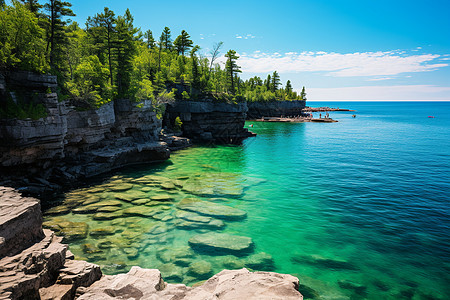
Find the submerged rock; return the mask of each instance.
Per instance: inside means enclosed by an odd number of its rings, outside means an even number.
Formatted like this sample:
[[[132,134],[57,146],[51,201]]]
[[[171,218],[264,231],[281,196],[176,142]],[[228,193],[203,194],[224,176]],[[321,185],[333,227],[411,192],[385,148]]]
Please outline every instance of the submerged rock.
[[[353,291],[355,293],[360,296],[366,296],[367,294],[367,287],[358,283],[353,282],[349,280],[339,280],[338,283],[341,288]]]
[[[103,207],[99,207],[97,210],[97,212],[111,213],[114,212],[121,210],[121,208],[116,206],[105,206]]]
[[[161,188],[167,190],[171,190],[176,189],[176,186],[171,182],[166,182],[161,184]]]
[[[173,199],[174,198],[169,195],[166,194],[162,195],[156,195],[151,197],[150,199],[153,201],[159,201],[163,202],[172,201]]]
[[[133,189],[133,184],[127,183],[120,183],[122,184],[112,185],[109,188],[113,191],[118,192],[130,190],[132,187]]]
[[[243,192],[243,188],[236,180],[237,178],[235,174],[231,174],[222,172],[220,173],[207,173],[207,176],[197,177],[192,177],[185,181],[183,185],[183,189],[187,192],[195,195],[204,196],[225,196],[238,197],[242,196]]]
[[[239,256],[249,253],[253,250],[253,242],[251,238],[243,236],[232,235],[212,232],[210,233],[196,235],[189,239],[189,245],[195,250],[201,252],[207,253],[211,255],[216,255],[233,254]]]
[[[105,200],[98,203],[99,206],[115,206],[119,207],[122,206],[122,202],[117,200]]]
[[[337,270],[341,269],[342,270],[358,270],[357,266],[349,262],[342,260],[327,258],[317,255],[302,255],[298,254],[291,257],[291,262],[301,264],[306,264],[318,266],[331,269]]]
[[[70,208],[65,206],[60,205],[49,209],[44,213],[47,215],[59,215],[66,214],[70,212]]]
[[[271,255],[270,254],[263,252],[259,252],[261,253],[254,254],[248,257],[247,261],[245,263],[245,267],[251,268],[252,270],[263,271],[271,271],[275,269],[274,261]]]
[[[183,278],[183,268],[180,267],[172,263],[167,263],[159,266],[158,268],[162,275],[166,280],[176,281],[177,282],[181,282]]]
[[[95,214],[94,214],[92,218],[95,220],[101,221],[104,220],[111,220],[123,217],[122,211],[118,211],[111,213],[99,212]]]
[[[72,241],[86,238],[88,233],[88,224],[81,222],[71,222],[64,219],[55,218],[48,221],[44,222],[43,226],[47,228],[51,229],[64,236],[64,240],[68,242],[68,241]]]
[[[179,218],[189,221],[193,222],[208,223],[213,219],[210,217],[201,216],[195,213],[182,211],[178,211],[176,214],[176,217]]]
[[[147,217],[151,217],[158,211],[149,207],[143,206],[134,206],[136,207],[131,207],[123,210],[122,212],[124,216],[132,216]]]
[[[211,263],[208,262],[204,260],[199,260],[201,261],[196,261],[192,263],[189,267],[188,275],[189,274],[199,279],[203,279],[206,278],[210,276],[212,272],[212,268]]]
[[[134,200],[145,198],[147,197],[147,194],[143,192],[135,190],[131,191],[129,191],[125,193],[118,193],[114,194],[114,197],[117,199],[122,200],[127,202],[131,202]]]
[[[236,269],[242,269],[244,266],[244,262],[240,260],[237,257],[230,255],[224,257],[222,262],[225,268],[233,270]]]
[[[227,220],[239,220],[244,219],[247,215],[245,211],[228,206],[224,205],[201,200],[194,198],[184,198],[177,206],[179,209],[194,212],[199,214]]]
[[[116,230],[115,227],[111,226],[105,226],[107,227],[93,229],[90,231],[90,235],[93,236],[102,236],[111,235],[115,234]]]

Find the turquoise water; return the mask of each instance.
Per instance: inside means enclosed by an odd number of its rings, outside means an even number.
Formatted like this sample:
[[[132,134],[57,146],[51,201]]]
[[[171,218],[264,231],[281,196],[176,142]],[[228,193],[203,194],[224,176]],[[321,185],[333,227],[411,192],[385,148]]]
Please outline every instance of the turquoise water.
[[[311,102],[311,106],[329,106],[356,109],[357,118],[350,117],[355,112],[333,112],[329,115],[340,122],[331,124],[309,123],[252,123],[257,137],[248,139],[241,146],[199,146],[174,153],[168,162],[126,169],[89,187],[67,193],[63,204],[46,213],[46,225],[55,229],[55,223],[66,221],[82,223],[89,227],[90,234],[69,242],[76,257],[99,263],[107,274],[121,272],[134,265],[151,268],[161,268],[168,281],[191,284],[225,268],[248,266],[253,253],[266,255],[266,265],[256,265],[252,268],[292,274],[300,278],[300,291],[309,299],[450,299],[450,221],[449,214],[450,170],[450,102],[373,102],[323,103]],[[190,198],[235,208],[246,212],[246,218],[237,220],[224,219],[221,228],[191,228],[180,226],[180,212],[184,212],[180,200]],[[233,255],[213,255],[190,250],[188,240],[196,234],[215,232],[251,237],[254,244],[253,252]],[[130,207],[152,208],[153,217],[122,215],[106,220],[93,219],[94,212],[81,215],[75,208],[118,199],[121,203],[119,212]],[[156,195],[168,195],[172,200],[162,203],[136,199],[123,200],[118,193],[129,194],[134,192],[147,198]],[[165,252],[169,257],[174,249],[186,253],[184,262],[161,258]],[[116,228],[106,237],[92,234],[94,228]],[[206,272],[195,271],[191,264],[200,261],[207,264]],[[128,183],[132,188],[121,192],[110,189]],[[178,183],[177,187],[160,188],[167,181]],[[106,240],[111,246],[101,247]]]

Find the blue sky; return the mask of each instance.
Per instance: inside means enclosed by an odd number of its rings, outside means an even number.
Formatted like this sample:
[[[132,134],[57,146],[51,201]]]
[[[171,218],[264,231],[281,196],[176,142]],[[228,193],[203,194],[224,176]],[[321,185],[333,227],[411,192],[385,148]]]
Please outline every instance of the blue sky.
[[[170,28],[174,39],[184,28],[207,55],[214,42],[224,41],[223,54],[230,49],[236,50],[240,56],[238,63],[242,66],[242,77],[247,78],[255,75],[266,77],[269,72],[278,71],[284,84],[290,78],[296,90],[305,85],[309,100],[450,100],[450,0],[444,0],[388,0],[328,0],[290,1],[286,0],[272,1],[219,1],[215,0],[189,1],[164,1],[72,0],[73,8],[78,17],[72,18],[83,25],[87,17],[101,12],[106,5],[117,14],[123,14],[128,7],[135,18],[135,25],[144,30],[151,29],[157,39],[165,25]]]

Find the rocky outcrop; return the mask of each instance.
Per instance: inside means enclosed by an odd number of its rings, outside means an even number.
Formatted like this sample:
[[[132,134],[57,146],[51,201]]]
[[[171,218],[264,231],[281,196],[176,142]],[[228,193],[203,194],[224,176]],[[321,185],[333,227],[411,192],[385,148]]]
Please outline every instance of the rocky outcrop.
[[[0,247],[0,299],[73,299],[76,289],[81,286],[88,286],[101,277],[100,268],[96,265],[81,261],[74,261],[71,253],[67,250],[68,246],[61,243],[62,238],[57,236],[50,230],[42,230],[42,217],[38,200],[33,198],[24,198],[17,192],[10,188],[0,187],[0,238],[1,242]]]
[[[18,192],[11,188],[4,187],[0,187],[0,258],[1,258],[7,255],[15,255],[44,237],[44,234],[42,230],[42,219],[39,200],[32,198],[23,198]]]
[[[248,102],[247,105],[248,106],[247,119],[259,119],[263,117],[274,117],[291,116],[295,116],[302,115],[302,109],[304,109],[307,101],[298,101],[284,101],[262,102]]]
[[[238,143],[248,137],[255,135],[244,128],[247,110],[247,103],[241,103],[234,104],[226,103],[214,103],[210,101],[176,101],[174,104],[167,105],[165,118],[166,126],[172,127],[176,118],[179,117],[182,123],[182,127],[183,135],[187,137],[202,141],[222,143]]]
[[[2,101],[8,89],[8,95],[15,95],[14,89],[25,100],[41,104],[45,107],[47,116],[37,120],[0,119],[0,180],[2,184],[21,188],[22,192],[35,196],[41,196],[59,189],[68,184],[73,184],[81,180],[131,164],[165,160],[169,158],[171,149],[179,149],[191,145],[188,138],[166,136],[160,141],[161,122],[156,116],[150,101],[139,103],[133,103],[125,99],[119,99],[97,109],[81,110],[66,106],[64,101],[60,102],[56,93],[51,92],[56,88],[56,77],[25,72],[12,73],[0,78],[1,99]]]
[[[77,290],[81,295],[78,299],[82,300],[113,299],[138,299],[142,300],[151,299],[182,299],[186,300],[211,299],[219,299],[223,300],[232,299],[279,299],[287,300],[294,299],[298,300],[304,298],[298,290],[299,281],[295,276],[266,272],[250,272],[246,269],[236,270],[225,270],[215,275],[201,285],[196,287],[190,287],[180,284],[166,284],[163,280],[159,271],[155,269],[142,269],[138,267],[134,267],[126,274],[122,274],[111,276],[105,276],[88,288]]]
[[[44,93],[39,96],[41,103],[47,108],[47,117],[36,120],[29,119],[25,120],[12,119],[0,120],[0,167],[12,167],[27,164],[32,164],[40,168],[49,166],[50,163],[58,160],[64,157],[64,141],[67,130],[67,121],[65,104],[58,102],[58,98],[56,93]]]

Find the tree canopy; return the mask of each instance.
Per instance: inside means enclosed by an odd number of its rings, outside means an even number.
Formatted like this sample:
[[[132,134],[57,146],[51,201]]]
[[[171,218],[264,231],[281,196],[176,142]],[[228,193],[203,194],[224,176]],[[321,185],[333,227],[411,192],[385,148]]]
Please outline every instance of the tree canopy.
[[[148,99],[157,104],[174,98],[187,100],[208,99],[219,101],[253,101],[306,100],[306,93],[304,87],[299,96],[294,90],[290,81],[282,88],[280,76],[276,70],[264,80],[256,76],[244,81],[240,77],[239,54],[232,48],[224,54],[225,63],[220,61],[222,42],[214,44],[209,54],[205,55],[200,47],[196,45],[185,29],[173,41],[170,27],[165,27],[156,42],[153,32],[149,29],[142,33],[140,28],[135,27],[133,16],[128,9],[121,15],[106,7],[100,12],[87,18],[84,29],[68,18],[74,15],[70,2],[58,0],[48,0],[41,2],[34,0],[13,0],[10,6],[0,0],[0,71],[26,70],[41,73],[51,73],[58,76],[59,92],[74,105],[97,107],[116,98],[129,98],[137,101]]]

